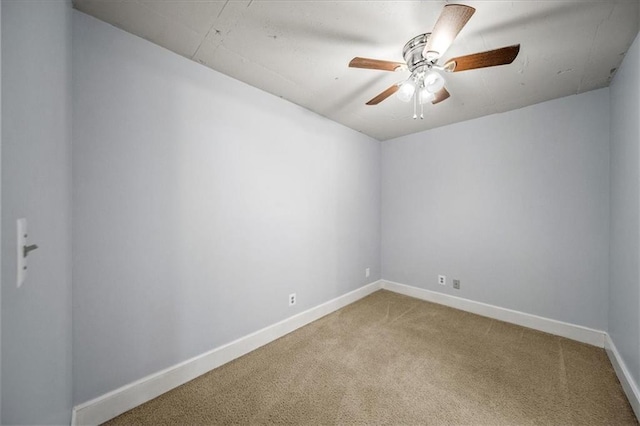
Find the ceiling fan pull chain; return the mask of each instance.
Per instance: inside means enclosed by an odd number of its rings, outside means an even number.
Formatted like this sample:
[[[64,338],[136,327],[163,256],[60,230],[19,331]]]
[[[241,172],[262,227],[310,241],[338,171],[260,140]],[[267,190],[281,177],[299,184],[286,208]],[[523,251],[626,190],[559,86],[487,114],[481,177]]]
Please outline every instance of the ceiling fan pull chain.
[[[421,105],[421,112],[420,119],[424,119],[424,105],[423,103],[419,104]]]
[[[417,96],[414,96],[414,111],[413,118],[414,120],[417,119]]]

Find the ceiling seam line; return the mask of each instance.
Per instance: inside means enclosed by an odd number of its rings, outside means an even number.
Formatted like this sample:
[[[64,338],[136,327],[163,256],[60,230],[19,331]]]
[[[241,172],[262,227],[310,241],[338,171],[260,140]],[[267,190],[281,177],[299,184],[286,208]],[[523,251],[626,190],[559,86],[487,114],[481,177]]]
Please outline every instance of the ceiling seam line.
[[[228,4],[230,0],[226,0],[223,6],[216,16],[216,21],[214,21],[204,37],[199,44],[195,51],[191,57],[192,60],[195,60],[195,58],[199,52],[201,48],[204,43],[208,38],[211,32],[214,28],[216,24],[217,19],[219,18],[224,10]]]

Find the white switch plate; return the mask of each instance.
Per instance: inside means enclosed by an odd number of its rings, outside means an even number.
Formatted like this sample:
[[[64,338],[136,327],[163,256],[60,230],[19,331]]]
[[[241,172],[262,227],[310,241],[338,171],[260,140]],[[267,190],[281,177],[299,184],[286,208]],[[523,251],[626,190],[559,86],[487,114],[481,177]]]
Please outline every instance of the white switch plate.
[[[28,229],[27,228],[27,221],[24,217],[17,220],[17,253],[16,251],[17,259],[17,286],[19,289],[24,282],[26,278],[27,274],[27,259],[24,255],[24,248],[27,244]]]
[[[438,275],[438,283],[441,285],[446,286],[446,276],[442,275]]]

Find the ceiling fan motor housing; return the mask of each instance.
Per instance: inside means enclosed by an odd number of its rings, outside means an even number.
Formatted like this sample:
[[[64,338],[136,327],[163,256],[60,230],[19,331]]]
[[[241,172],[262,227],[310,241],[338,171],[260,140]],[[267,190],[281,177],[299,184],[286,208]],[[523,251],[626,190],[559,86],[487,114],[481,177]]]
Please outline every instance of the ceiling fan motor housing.
[[[422,66],[428,66],[429,68],[434,64],[423,56],[423,52],[431,33],[426,33],[417,36],[407,42],[403,49],[403,58],[404,58],[408,68],[412,72]]]

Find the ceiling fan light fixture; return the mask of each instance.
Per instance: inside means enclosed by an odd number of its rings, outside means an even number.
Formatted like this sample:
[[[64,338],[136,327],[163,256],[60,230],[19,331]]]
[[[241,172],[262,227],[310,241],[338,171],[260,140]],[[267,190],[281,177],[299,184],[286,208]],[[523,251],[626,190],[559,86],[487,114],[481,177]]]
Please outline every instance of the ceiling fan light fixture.
[[[394,84],[365,104],[376,105],[394,94],[403,102],[413,102],[414,112],[413,119],[417,118],[418,105],[421,111],[420,118],[424,117],[423,113],[424,103],[438,104],[449,98],[450,94],[444,86],[446,82],[442,74],[510,64],[515,60],[520,50],[519,44],[452,58],[442,65],[437,62],[448,50],[454,40],[475,12],[475,8],[459,4],[446,4],[443,9],[432,31],[421,34],[409,40],[404,46],[402,53],[405,63],[357,57],[349,63],[350,67],[389,71],[408,70],[412,75],[406,81]]]
[[[445,80],[439,73],[435,72],[429,72],[425,77],[425,86],[428,92],[433,94],[439,91],[443,88],[445,84]]]
[[[414,94],[416,89],[416,85],[413,78],[409,78],[409,79],[402,83],[399,90],[397,92],[397,98],[403,102],[409,102]]]
[[[435,98],[435,97],[434,93],[429,92],[427,88],[426,87],[422,87],[419,92],[419,100],[420,104],[426,104],[432,102]]]

